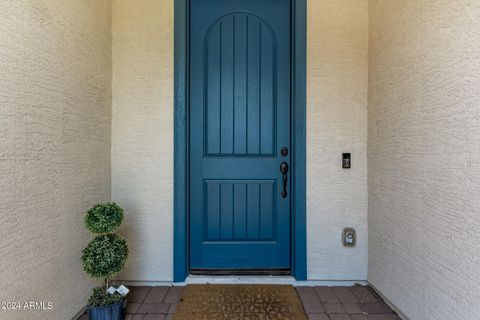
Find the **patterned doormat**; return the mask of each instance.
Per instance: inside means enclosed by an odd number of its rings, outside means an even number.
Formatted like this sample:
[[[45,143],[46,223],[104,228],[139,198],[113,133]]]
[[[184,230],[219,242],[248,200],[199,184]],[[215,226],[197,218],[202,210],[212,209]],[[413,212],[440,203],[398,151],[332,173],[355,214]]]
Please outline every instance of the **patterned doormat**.
[[[188,285],[184,290],[181,302],[178,306],[173,319],[176,320],[307,320],[301,303],[295,289],[291,286],[285,285]]]

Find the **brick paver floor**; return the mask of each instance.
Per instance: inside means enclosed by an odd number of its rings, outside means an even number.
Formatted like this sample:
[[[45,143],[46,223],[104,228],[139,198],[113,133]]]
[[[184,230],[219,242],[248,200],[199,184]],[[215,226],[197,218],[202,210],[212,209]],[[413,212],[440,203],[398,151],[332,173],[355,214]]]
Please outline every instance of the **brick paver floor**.
[[[400,318],[377,296],[373,290],[368,287],[310,287],[302,286],[296,288],[299,296],[309,320],[400,320]],[[172,320],[177,305],[180,301],[183,290],[183,287],[133,287],[128,297],[128,306],[125,320]],[[79,320],[88,320],[88,315],[82,315]]]
[[[401,320],[370,287],[354,287],[297,287],[297,292],[303,304],[304,308],[309,320]]]

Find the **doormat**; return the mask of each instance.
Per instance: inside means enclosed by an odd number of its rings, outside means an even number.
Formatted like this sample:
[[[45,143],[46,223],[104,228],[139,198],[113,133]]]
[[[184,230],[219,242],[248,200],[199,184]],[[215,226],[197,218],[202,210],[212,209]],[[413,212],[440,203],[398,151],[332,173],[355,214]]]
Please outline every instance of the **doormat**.
[[[178,306],[174,315],[174,320],[264,320],[307,320],[306,316],[304,312],[302,304],[295,290],[292,286],[284,285],[187,285],[184,291],[181,302]]]

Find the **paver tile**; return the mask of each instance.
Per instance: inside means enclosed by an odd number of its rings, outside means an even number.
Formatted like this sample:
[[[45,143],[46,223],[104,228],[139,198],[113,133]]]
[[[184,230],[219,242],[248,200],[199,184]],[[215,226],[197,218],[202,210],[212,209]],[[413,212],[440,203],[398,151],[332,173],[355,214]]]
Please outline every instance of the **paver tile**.
[[[321,302],[328,303],[337,303],[341,302],[339,300],[334,293],[331,287],[326,287],[322,286],[324,287],[314,287],[315,291]]]
[[[402,320],[397,315],[393,314],[371,314],[373,315],[368,315],[367,318],[369,320]]]
[[[159,314],[159,313],[163,314],[167,314],[170,307],[170,304],[164,303],[143,303],[138,310],[138,313],[152,313]]]
[[[332,288],[336,296],[339,298],[340,302],[345,303],[355,303],[359,302],[358,298],[351,292],[349,287],[334,287]]]
[[[328,316],[325,314],[308,314],[308,320],[330,320]]]
[[[359,308],[365,313],[370,314],[388,314],[392,313],[392,310],[385,303],[381,302],[375,302],[373,303],[362,303],[358,304]]]
[[[337,314],[341,313],[345,314],[346,312],[346,311],[340,303],[325,303],[323,305],[327,314],[332,314],[336,313]]]
[[[179,304],[175,303],[173,305],[172,303],[169,309],[168,313],[171,314],[175,313],[176,309],[178,305]]]
[[[358,304],[354,303],[349,303],[347,304],[343,304],[344,309],[345,309],[348,314],[358,314],[362,313],[362,311],[359,307]]]
[[[346,314],[332,314],[328,316],[330,317],[330,320],[351,320],[350,316]]]
[[[325,311],[313,288],[314,287],[297,287],[297,292],[303,305],[304,309],[307,314],[312,313],[324,313]]]
[[[151,289],[151,287],[147,287],[146,286],[142,287],[133,287],[128,295],[128,301],[131,302],[143,302],[145,298]]]
[[[368,320],[367,315],[363,314],[355,314],[350,316],[351,318],[351,320]]]
[[[148,294],[145,299],[144,302],[153,303],[159,303],[163,302],[166,295],[170,288],[171,287],[163,286],[159,286],[157,287],[153,287]]]
[[[176,303],[180,302],[180,301],[184,288],[183,286],[176,286],[170,288],[164,300],[165,303]]]
[[[374,302],[379,302],[378,298],[374,295],[370,288],[366,287],[359,286],[357,287],[353,287],[350,289],[353,294],[357,297],[359,301],[363,303]]]
[[[166,318],[166,316],[162,314],[147,314],[143,320],[165,320]]]
[[[133,314],[137,313],[138,310],[141,304],[142,303],[136,302],[128,302],[126,312],[128,314]]]
[[[350,315],[351,320],[401,320],[397,315],[393,314],[376,314],[366,315],[364,314],[360,315],[356,314],[354,315]]]

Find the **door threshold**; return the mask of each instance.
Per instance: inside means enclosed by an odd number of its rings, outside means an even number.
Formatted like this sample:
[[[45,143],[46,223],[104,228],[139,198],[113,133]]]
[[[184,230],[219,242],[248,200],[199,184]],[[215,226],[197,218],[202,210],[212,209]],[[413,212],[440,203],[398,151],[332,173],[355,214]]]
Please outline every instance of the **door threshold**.
[[[291,275],[291,271],[288,269],[263,270],[254,269],[197,269],[193,270],[190,270],[190,275],[207,276],[287,276]]]
[[[269,275],[245,276],[246,275],[240,276],[225,276],[217,276],[195,275],[190,275],[185,279],[185,284],[251,284],[265,284],[288,285],[293,285],[297,283],[296,279],[292,276],[273,276]]]

